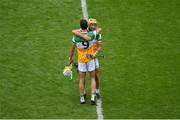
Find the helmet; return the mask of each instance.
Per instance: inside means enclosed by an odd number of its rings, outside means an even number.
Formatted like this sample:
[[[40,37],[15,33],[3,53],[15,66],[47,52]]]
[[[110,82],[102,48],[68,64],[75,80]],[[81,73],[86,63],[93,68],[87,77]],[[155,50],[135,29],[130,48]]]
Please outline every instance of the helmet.
[[[89,19],[88,22],[89,26],[91,24],[97,24],[97,23],[96,19]]]
[[[88,26],[90,31],[94,31],[96,29],[97,23],[96,19],[89,19],[88,22]]]

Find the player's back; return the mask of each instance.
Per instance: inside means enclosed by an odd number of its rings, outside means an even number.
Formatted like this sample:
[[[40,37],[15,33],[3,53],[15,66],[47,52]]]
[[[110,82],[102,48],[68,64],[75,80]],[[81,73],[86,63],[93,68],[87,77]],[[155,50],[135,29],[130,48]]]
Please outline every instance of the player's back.
[[[72,40],[76,45],[78,53],[78,62],[83,63],[87,62],[93,59],[87,57],[86,55],[89,54],[93,54],[94,52],[94,46],[96,43],[96,33],[95,31],[92,31],[88,32],[80,32],[83,34],[89,34],[87,35],[91,37],[91,40],[88,41],[83,39],[84,38],[82,38],[78,36],[74,35]]]

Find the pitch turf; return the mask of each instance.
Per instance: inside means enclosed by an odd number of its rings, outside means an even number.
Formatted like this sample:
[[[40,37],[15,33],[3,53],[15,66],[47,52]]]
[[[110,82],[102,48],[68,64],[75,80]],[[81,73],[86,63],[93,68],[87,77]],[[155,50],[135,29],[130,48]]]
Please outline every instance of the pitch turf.
[[[103,28],[103,35],[104,47],[101,54],[105,55],[105,59],[100,59],[101,67],[101,93],[103,97],[103,110],[105,118],[180,118],[180,95],[179,97],[180,87],[179,75],[180,68],[179,64],[180,56],[180,45],[179,41],[180,21],[179,9],[180,0],[97,0],[88,0],[88,8],[89,16],[97,18],[98,22]],[[74,80],[62,77],[62,70],[67,63],[71,36],[71,29],[78,27],[79,20],[81,16],[80,0],[1,0],[0,3],[0,118],[96,118],[96,110],[95,106],[90,106],[89,102],[85,105],[79,105],[78,84],[76,72],[74,70]],[[87,85],[89,92],[89,81]]]

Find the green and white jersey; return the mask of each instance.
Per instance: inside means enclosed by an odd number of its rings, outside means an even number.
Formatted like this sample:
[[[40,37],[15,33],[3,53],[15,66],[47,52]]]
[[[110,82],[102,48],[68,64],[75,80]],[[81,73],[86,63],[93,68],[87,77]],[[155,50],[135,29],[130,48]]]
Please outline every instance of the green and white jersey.
[[[72,40],[74,44],[76,44],[78,55],[78,62],[80,63],[84,63],[89,61],[93,59],[90,58],[87,58],[86,55],[89,54],[93,54],[94,52],[94,46],[95,46],[97,41],[96,38],[96,31],[91,31],[87,32],[82,32],[80,33],[87,34],[91,37],[91,40],[88,41],[83,39],[84,38],[82,38],[78,36],[74,35]]]
[[[102,35],[101,34],[97,34],[96,39],[97,41],[101,41],[102,39]]]
[[[97,37],[97,32],[95,31],[88,31],[86,32],[81,32],[81,34],[87,34],[90,38],[91,36],[91,40],[88,41],[91,41],[95,39],[100,37]],[[82,38],[78,36],[74,35],[72,39],[73,42],[76,43],[85,41],[87,41]]]

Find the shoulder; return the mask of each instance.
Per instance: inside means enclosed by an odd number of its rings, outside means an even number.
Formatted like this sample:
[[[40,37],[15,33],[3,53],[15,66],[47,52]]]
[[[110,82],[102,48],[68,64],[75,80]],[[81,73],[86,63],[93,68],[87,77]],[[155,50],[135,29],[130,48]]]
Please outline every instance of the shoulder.
[[[102,35],[101,34],[97,34],[96,39],[99,41],[103,40],[102,39]]]
[[[84,41],[83,38],[79,37],[80,36],[73,35],[72,41],[75,43],[82,42]]]
[[[88,35],[91,36],[95,35],[95,37],[97,33],[95,32],[97,31],[88,31]]]

